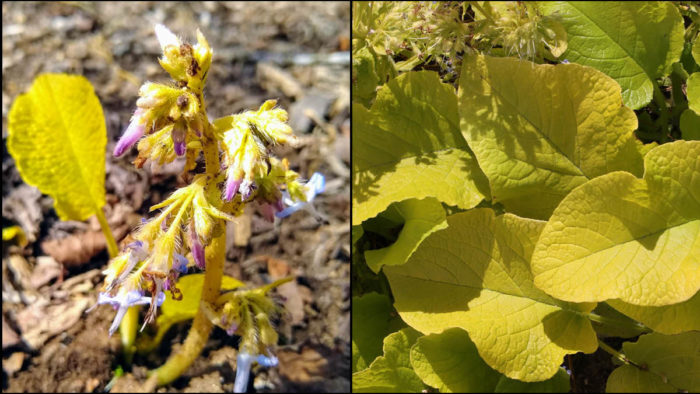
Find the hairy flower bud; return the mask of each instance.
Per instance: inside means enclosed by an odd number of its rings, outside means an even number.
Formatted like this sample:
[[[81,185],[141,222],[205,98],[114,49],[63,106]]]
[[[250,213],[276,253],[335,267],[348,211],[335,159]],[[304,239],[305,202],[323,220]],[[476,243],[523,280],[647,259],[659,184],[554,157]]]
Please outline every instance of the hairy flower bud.
[[[144,111],[140,108],[135,111],[133,116],[129,125],[115,147],[113,153],[116,158],[122,155],[131,147],[144,135],[145,129],[142,118]]]

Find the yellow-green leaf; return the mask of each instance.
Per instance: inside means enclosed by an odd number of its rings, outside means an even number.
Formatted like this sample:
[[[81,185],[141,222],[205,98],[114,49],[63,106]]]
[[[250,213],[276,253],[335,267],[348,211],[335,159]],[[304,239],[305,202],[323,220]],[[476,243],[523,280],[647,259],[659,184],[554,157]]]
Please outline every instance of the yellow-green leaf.
[[[459,328],[450,328],[439,334],[432,334],[419,338],[411,350],[411,363],[416,373],[426,384],[436,388],[441,392],[492,392],[502,375],[488,366],[480,357],[474,344],[469,337],[467,332]]]
[[[655,333],[641,336],[636,343],[624,342],[622,352],[633,362],[639,366],[645,366],[646,370],[642,370],[634,366],[624,365],[616,370],[609,376],[605,392],[700,392],[700,332],[694,331],[685,333],[676,335],[663,335]]]
[[[569,391],[569,376],[561,367],[553,378],[539,382],[526,382],[510,379],[489,367],[480,357],[474,344],[465,331],[459,328],[453,328],[444,331],[440,334],[432,334],[419,338],[411,350],[411,363],[417,375],[427,384],[436,388],[441,392],[509,392],[522,393],[531,392],[536,393],[559,392],[564,393]]]
[[[593,67],[615,79],[622,86],[622,98],[627,106],[636,109],[643,107],[652,100],[656,79],[667,76],[674,62],[678,61],[684,46],[684,32],[683,19],[674,3],[668,2],[640,1],[627,1],[605,2],[556,1],[556,2],[539,2],[541,8],[546,15],[554,15],[567,28],[568,48],[563,57],[572,62]]]
[[[614,299],[637,305],[660,306],[686,301],[700,289],[700,141],[677,141],[656,147],[645,156],[646,171],[642,180],[626,172],[616,172],[596,178],[573,190],[558,206],[544,229],[533,254],[532,265],[536,285],[553,297],[573,302],[592,302]]]
[[[15,160],[17,168],[25,182],[53,197],[55,209],[61,220],[86,220],[105,204],[105,193],[104,188],[105,168],[106,129],[102,108],[90,82],[82,76],[61,74],[43,74],[36,78],[30,90],[16,99],[9,113],[8,130],[8,150]]]
[[[409,354],[410,348],[421,334],[410,328],[405,328],[386,337],[383,344],[384,355],[379,357],[372,362],[369,368],[352,374],[353,392],[363,393],[378,392],[421,392],[425,387],[410,365]]]
[[[688,300],[677,304],[662,306],[640,306],[634,305],[617,300],[613,300],[607,301],[611,306],[628,316],[644,324],[658,333],[670,335],[684,332],[692,330],[700,330],[700,291]]]
[[[691,74],[687,81],[687,96],[689,108],[695,112],[696,114],[700,115],[700,72]]]
[[[352,308],[352,373],[360,371],[367,368],[376,358],[382,354],[382,341],[384,337],[404,325],[393,310],[390,299],[384,294],[369,293],[359,297],[353,297]]]
[[[383,265],[398,265],[403,264],[426,237],[433,232],[447,227],[444,210],[439,202],[433,198],[427,198],[423,200],[410,199],[395,204],[397,213],[403,218],[404,224],[398,237],[393,244],[385,248],[365,251],[366,264],[377,274]]]
[[[562,199],[573,189],[590,179],[612,171],[624,170],[641,176],[643,160],[640,150],[642,144],[633,136],[638,122],[633,111],[622,105],[619,85],[609,77],[594,69],[575,64],[539,65],[513,58],[497,58],[485,56],[472,56],[465,59],[459,85],[459,107],[462,132],[490,183],[493,201],[503,203],[508,211],[527,217],[546,219]]]
[[[434,197],[439,201],[465,209],[471,208],[483,200],[488,191],[487,182],[466,142],[459,132],[456,95],[453,87],[441,82],[436,72],[421,71],[406,73],[386,83],[378,92],[371,111],[356,103],[353,104],[353,225],[357,225],[385,210],[391,203],[412,198]]]
[[[557,371],[564,355],[581,351],[591,353],[598,347],[595,334],[586,315],[596,304],[572,304],[553,299],[534,286],[529,265],[532,250],[544,225],[542,221],[522,218],[509,214],[496,217],[491,209],[473,209],[448,217],[448,228],[433,233],[425,239],[404,265],[383,267],[395,298],[395,308],[408,325],[426,334],[439,333],[448,328],[457,327],[465,329],[476,346],[480,355],[489,366],[511,378],[526,381],[541,381],[551,378]]]
[[[688,140],[700,140],[700,115],[696,113],[690,109],[685,109],[681,115],[680,122],[680,127],[683,139]]]

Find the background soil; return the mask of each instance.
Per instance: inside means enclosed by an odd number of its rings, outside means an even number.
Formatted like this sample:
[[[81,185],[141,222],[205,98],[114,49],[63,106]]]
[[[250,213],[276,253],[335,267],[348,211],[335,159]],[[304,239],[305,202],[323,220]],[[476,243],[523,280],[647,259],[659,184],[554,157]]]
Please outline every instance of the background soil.
[[[280,321],[279,367],[267,370],[254,367],[249,390],[264,392],[306,391],[337,392],[350,391],[349,274],[349,189],[350,13],[349,2],[268,3],[135,3],[2,3],[3,90],[2,227],[20,224],[30,242],[25,249],[3,241],[2,277],[3,317],[3,391],[59,391],[102,392],[122,361],[118,336],[106,336],[115,312],[104,305],[85,315],[84,310],[94,304],[108,258],[96,222],[60,222],[56,216],[50,197],[23,183],[6,148],[7,115],[15,97],[29,89],[34,78],[44,72],[62,72],[85,75],[93,85],[104,109],[108,135],[107,152],[111,152],[134,110],[139,86],[145,81],[168,82],[168,76],[157,63],[160,49],[153,31],[154,24],[162,23],[189,42],[195,41],[195,29],[200,27],[215,52],[205,93],[211,118],[256,108],[266,99],[275,97],[290,114],[290,122],[300,140],[297,146],[277,150],[277,155],[288,157],[293,168],[307,179],[316,170],[326,175],[326,192],[314,199],[315,214],[302,211],[274,224],[266,222],[252,206],[235,224],[229,224],[226,273],[256,287],[288,274],[297,280],[279,289],[287,312]],[[180,175],[184,162],[135,170],[130,163],[136,156],[134,149],[119,160],[107,153],[106,182],[107,199],[106,214],[116,236],[122,238],[143,217],[148,217],[148,208],[182,185]],[[191,392],[232,392],[237,340],[216,327],[203,353],[180,379],[158,391]],[[158,350],[145,357],[137,356],[125,378],[119,379],[112,391],[137,390],[147,371],[162,364],[188,333],[189,322],[173,327]],[[65,268],[63,282],[58,278]]]

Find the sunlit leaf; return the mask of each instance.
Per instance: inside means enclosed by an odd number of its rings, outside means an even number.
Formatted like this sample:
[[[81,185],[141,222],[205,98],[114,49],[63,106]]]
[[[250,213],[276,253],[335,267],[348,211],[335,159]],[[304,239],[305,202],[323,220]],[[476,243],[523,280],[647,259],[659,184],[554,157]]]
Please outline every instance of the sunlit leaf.
[[[353,225],[359,224],[385,210],[391,203],[412,198],[434,197],[439,201],[466,209],[476,206],[488,193],[487,182],[459,130],[456,97],[453,86],[441,83],[437,73],[423,71],[406,73],[388,82],[379,91],[375,102],[370,111],[357,104],[353,104],[353,194]]]
[[[535,284],[553,297],[573,302],[592,302],[614,299],[637,305],[660,306],[686,301],[700,289],[700,141],[677,141],[656,147],[645,156],[646,171],[642,180],[626,172],[616,172],[596,178],[572,191],[558,206],[543,231],[532,256],[532,269],[535,276]]]
[[[633,109],[641,108],[652,100],[656,80],[669,74],[673,63],[679,60],[684,44],[684,29],[683,20],[675,4],[668,2],[636,1],[595,2],[557,1],[537,3],[545,14],[557,17],[567,30],[568,48],[562,57],[572,62],[593,67],[605,73],[617,81],[622,88],[622,98],[625,104]]]
[[[491,209],[474,209],[448,217],[448,228],[435,232],[425,239],[404,266],[384,266],[395,300],[395,308],[408,325],[426,334],[439,333],[448,328],[457,327],[465,329],[476,346],[480,355],[489,366],[511,378],[526,381],[541,381],[551,378],[557,371],[564,355],[581,351],[591,353],[597,348],[595,334],[585,314],[594,308],[596,304],[572,304],[553,299],[534,286],[529,265],[530,257],[536,241],[544,225],[542,221],[522,218],[509,214],[496,217]]]
[[[353,374],[352,379],[353,392],[363,393],[374,392],[421,392],[425,387],[410,365],[409,354],[410,348],[421,334],[410,328],[405,328],[388,336],[384,340],[383,350],[384,354],[373,361],[369,368]]]
[[[624,170],[641,176],[643,159],[640,151],[643,145],[633,136],[638,122],[633,111],[621,104],[619,85],[604,74],[591,68],[573,64],[539,65],[513,58],[498,58],[483,56],[472,56],[465,60],[459,85],[459,107],[461,122],[461,130],[490,182],[493,201],[502,202],[510,212],[527,217],[546,219],[565,195],[576,187],[595,177],[612,171]]]
[[[8,128],[8,150],[14,158],[18,170],[25,182],[53,197],[55,210],[61,220],[86,220],[105,204],[105,192],[104,188],[105,172],[106,128],[102,108],[90,82],[83,76],[62,74],[43,74],[36,78],[30,90],[16,99],[9,113]]]

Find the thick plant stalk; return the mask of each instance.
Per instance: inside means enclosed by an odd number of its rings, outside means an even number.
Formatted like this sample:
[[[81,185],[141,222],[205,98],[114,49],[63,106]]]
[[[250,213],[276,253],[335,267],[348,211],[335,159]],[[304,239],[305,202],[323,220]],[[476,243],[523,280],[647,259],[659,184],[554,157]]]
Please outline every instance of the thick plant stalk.
[[[212,328],[212,324],[200,307],[197,313],[190,331],[179,352],[170,356],[167,362],[153,372],[146,384],[146,390],[151,391],[150,386],[155,385],[161,386],[170,383],[180,376],[192,363],[199,355],[207,340]],[[206,249],[206,259],[207,263],[201,299],[202,301],[212,303],[218,298],[223,274],[223,267],[225,256],[225,230],[223,235],[213,239],[211,243]]]
[[[146,391],[152,391],[155,386],[165,385],[175,380],[190,366],[199,355],[207,340],[213,327],[212,323],[205,314],[200,306],[187,337],[178,353],[171,355],[165,364],[153,371],[144,387]],[[219,237],[212,239],[211,243],[205,250],[206,268],[202,292],[201,301],[212,303],[218,298],[220,292],[226,249],[226,224],[219,218],[219,225],[223,228],[223,232]],[[207,173],[214,175],[219,171],[218,145],[214,139],[210,139],[203,147]],[[210,124],[207,133],[211,130]]]

